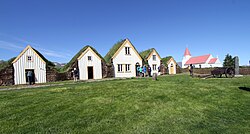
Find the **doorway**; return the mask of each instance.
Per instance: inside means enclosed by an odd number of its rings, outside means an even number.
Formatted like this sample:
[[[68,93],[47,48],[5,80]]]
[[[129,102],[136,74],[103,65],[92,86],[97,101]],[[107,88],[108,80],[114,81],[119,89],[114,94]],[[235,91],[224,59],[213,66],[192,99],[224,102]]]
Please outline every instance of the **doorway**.
[[[140,64],[137,62],[135,66],[136,77],[137,76],[141,75],[139,73],[138,67],[140,67]]]
[[[174,68],[173,63],[171,63],[170,70],[170,74],[174,74]]]
[[[93,79],[94,78],[93,75],[93,67],[89,66],[88,69],[88,79]]]
[[[32,73],[31,82],[33,84],[35,84],[35,76],[34,69],[25,69],[25,73],[26,83],[30,82],[28,80],[28,76],[27,76],[29,71],[33,72]]]

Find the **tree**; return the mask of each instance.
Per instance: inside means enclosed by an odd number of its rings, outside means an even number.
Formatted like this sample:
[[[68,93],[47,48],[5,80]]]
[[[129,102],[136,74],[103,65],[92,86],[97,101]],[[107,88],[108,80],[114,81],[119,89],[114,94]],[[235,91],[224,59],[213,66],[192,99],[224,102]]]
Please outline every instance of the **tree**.
[[[227,54],[224,60],[223,65],[225,67],[234,67],[235,61],[233,57],[231,55]]]

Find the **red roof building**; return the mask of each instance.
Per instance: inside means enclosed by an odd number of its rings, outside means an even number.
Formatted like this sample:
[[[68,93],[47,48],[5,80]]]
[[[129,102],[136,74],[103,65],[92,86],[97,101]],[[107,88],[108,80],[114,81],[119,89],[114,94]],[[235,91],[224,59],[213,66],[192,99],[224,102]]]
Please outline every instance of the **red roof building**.
[[[215,64],[218,58],[214,58],[210,59],[210,60],[208,64]]]
[[[214,57],[210,54],[200,56],[192,57],[190,52],[188,48],[186,48],[184,54],[184,56],[182,62],[182,68],[185,68],[192,64],[194,66],[199,68],[216,67],[222,67],[222,65],[219,60],[218,58],[212,58]]]
[[[191,57],[185,64],[185,65],[196,64],[203,64],[207,62],[207,61],[211,55],[209,54],[207,55],[199,56],[195,57]]]

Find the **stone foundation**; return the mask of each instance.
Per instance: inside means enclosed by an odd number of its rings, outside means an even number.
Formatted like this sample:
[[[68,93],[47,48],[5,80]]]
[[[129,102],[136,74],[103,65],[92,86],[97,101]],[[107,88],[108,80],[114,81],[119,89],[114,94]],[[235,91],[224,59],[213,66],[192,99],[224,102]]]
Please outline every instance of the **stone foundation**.
[[[5,68],[0,71],[0,86],[14,85],[14,69],[12,65],[10,66],[9,66]]]

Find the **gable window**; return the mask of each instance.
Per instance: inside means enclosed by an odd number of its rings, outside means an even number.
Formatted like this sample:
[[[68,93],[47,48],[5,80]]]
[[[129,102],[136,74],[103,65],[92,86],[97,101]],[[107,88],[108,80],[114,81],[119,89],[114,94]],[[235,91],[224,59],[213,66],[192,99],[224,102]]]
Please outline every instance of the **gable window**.
[[[128,72],[130,71],[130,64],[125,64],[125,71]]]
[[[88,56],[88,61],[91,61],[92,59],[92,57],[90,56]]]
[[[125,47],[125,53],[126,55],[130,55],[130,47]]]
[[[27,61],[32,61],[32,56],[27,56]]]
[[[153,55],[153,61],[156,61],[156,55]]]
[[[118,64],[118,72],[122,72],[122,64]]]
[[[157,67],[157,65],[155,64],[153,64],[153,70],[155,71]]]

